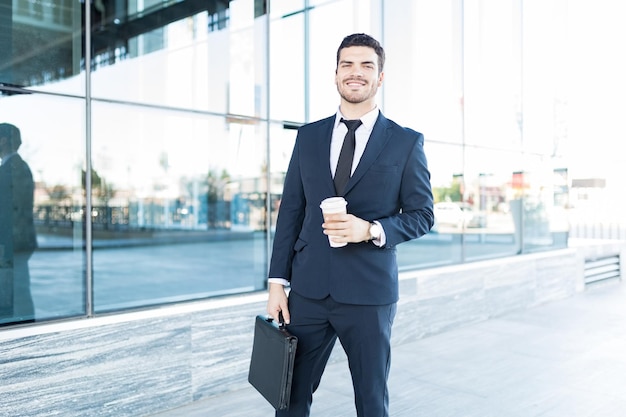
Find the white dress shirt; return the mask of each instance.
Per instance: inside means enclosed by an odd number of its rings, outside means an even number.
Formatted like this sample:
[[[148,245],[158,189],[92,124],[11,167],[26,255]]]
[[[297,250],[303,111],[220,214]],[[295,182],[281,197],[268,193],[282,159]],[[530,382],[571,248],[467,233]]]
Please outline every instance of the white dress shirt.
[[[354,172],[363,154],[375,123],[379,114],[379,109],[376,108],[371,111],[360,118],[362,124],[355,130],[355,150],[351,174]],[[330,150],[330,164],[332,177],[334,178],[339,157],[345,136],[348,130],[346,124],[341,122],[342,118],[346,119],[339,110],[336,114]]]

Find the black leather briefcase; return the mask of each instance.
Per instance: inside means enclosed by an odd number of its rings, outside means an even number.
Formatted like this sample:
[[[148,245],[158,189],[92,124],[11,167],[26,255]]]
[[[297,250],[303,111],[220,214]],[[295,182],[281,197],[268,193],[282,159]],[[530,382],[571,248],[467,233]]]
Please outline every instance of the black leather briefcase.
[[[248,378],[249,383],[277,410],[287,409],[289,404],[294,361],[298,338],[289,333],[283,324],[279,324],[269,318],[258,315],[255,321],[254,338]]]

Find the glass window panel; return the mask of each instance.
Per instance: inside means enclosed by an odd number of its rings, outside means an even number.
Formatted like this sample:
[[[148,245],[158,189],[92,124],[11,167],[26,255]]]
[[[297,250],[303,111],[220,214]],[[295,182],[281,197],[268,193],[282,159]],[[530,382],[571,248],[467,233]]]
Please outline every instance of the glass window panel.
[[[521,149],[521,70],[520,11],[514,2],[464,2],[464,79],[465,143],[503,149]]]
[[[339,106],[339,98],[334,80],[336,65],[336,51],[344,37],[357,31],[369,33],[371,28],[366,25],[359,25],[356,12],[352,1],[337,1],[313,8],[310,12],[310,33],[309,38],[310,42],[309,73],[309,122],[333,115]]]
[[[582,125],[582,102],[601,103],[590,111],[599,116],[602,100],[574,100],[567,95],[566,58],[566,0],[532,3],[514,2],[408,1],[385,2],[370,1],[358,8],[353,0],[209,1],[183,11],[176,7],[185,2],[137,1],[91,3],[93,122],[93,202],[95,309],[102,312],[259,289],[265,287],[268,241],[266,225],[274,228],[284,177],[296,134],[293,125],[331,115],[339,102],[334,84],[335,53],[341,38],[352,32],[363,31],[379,37],[387,52],[385,86],[378,98],[385,113],[394,120],[424,133],[435,195],[437,224],[431,234],[398,247],[399,266],[404,270],[566,247],[568,232],[566,211],[573,158],[567,166],[567,151],[578,150],[570,135],[594,131]],[[12,309],[23,293],[14,277],[28,277],[36,320],[85,315],[84,208],[85,100],[66,97],[85,95],[83,40],[84,2],[12,0],[0,13],[0,121],[19,126],[23,142],[19,153],[29,165],[33,178],[33,219],[39,248],[25,262],[14,255],[15,237],[1,231],[12,227],[0,216],[0,324],[31,320],[34,314]],[[50,94],[20,94],[13,85],[29,87]],[[614,105],[598,117],[607,121],[623,106]],[[269,5],[271,46],[266,45]],[[272,121],[269,140],[263,119]],[[380,36],[383,15],[388,29]],[[593,72],[591,63],[577,73]],[[620,66],[606,66],[611,76]]]
[[[270,86],[271,101],[270,108],[270,118],[276,120],[285,120],[299,122],[305,121],[305,51],[303,47],[304,43],[304,13],[297,14],[272,20],[270,28],[270,40],[271,44],[269,51],[271,55]]]
[[[560,0],[552,0],[534,4],[524,2],[524,55],[523,130],[524,148],[526,152],[539,153],[556,156],[562,153],[567,141],[568,98],[566,92],[568,80],[571,66],[567,58],[567,46],[565,37],[567,36],[566,5]]]
[[[266,15],[255,18],[255,0],[235,0],[227,3],[210,1],[204,4],[204,10],[177,14],[179,3],[172,3],[155,10],[151,9],[138,13],[122,10],[122,25],[135,28],[135,36],[128,39],[115,37],[103,38],[101,45],[94,39],[94,67],[92,89],[94,97],[182,108],[243,115],[257,117],[263,115],[266,60],[264,56]],[[164,14],[161,26],[153,28],[149,25],[155,14]]]
[[[6,139],[0,139],[0,151],[3,161],[0,167],[0,250],[0,278],[2,282],[0,306],[0,325],[7,322],[30,320],[42,320],[85,314],[84,239],[84,197],[81,175],[84,165],[85,101],[81,100],[36,94],[4,96],[0,100],[1,123],[8,123],[18,129],[21,142],[16,155],[6,159]],[[7,213],[7,207],[18,208],[18,215]],[[21,164],[17,158],[21,158],[29,167],[30,172]],[[33,238],[36,238],[37,248],[33,251]]]
[[[466,149],[465,156],[465,172],[463,196],[464,209],[466,213],[465,242],[465,254],[466,260],[476,260],[518,254],[521,250],[522,234],[520,209],[522,202],[518,172],[522,171],[523,164],[522,155],[514,152],[499,151],[472,147]]]
[[[566,190],[561,187],[567,183],[567,172],[554,168],[551,158],[535,155],[526,155],[525,162],[525,170],[516,174],[520,177],[522,199],[523,247],[523,252],[530,252],[567,247],[567,239],[569,227],[565,211],[566,205]]]
[[[383,44],[387,55],[384,86],[385,112],[398,122],[422,132],[428,132],[429,139],[454,143],[461,143],[463,139],[463,101],[462,35],[459,30],[461,20],[461,11],[454,7],[457,1],[415,2],[400,1],[385,4],[385,15],[393,23],[386,32]],[[399,24],[407,28],[403,30],[397,30]]]
[[[259,117],[266,117],[265,98],[267,93],[265,88],[267,59],[266,55],[267,47],[265,40],[267,29],[267,16],[264,15],[255,19],[254,12],[254,6],[255,0],[238,0],[230,2],[232,26],[230,33],[230,67],[228,91],[228,113]]]
[[[81,75],[83,67],[82,24],[82,2],[66,0],[45,1],[41,0],[15,0],[2,2],[0,9],[0,84],[22,87],[34,87],[48,91],[60,92],[68,94],[84,94],[84,79]],[[62,82],[72,78],[75,82]]]
[[[301,12],[304,8],[304,0],[271,0],[270,5],[270,14],[273,19],[277,18],[280,19],[288,15],[295,13]]]
[[[429,234],[418,239],[398,245],[398,263],[400,269],[410,269],[418,267],[427,267],[462,262],[462,235],[463,231],[462,214],[458,205],[462,200],[463,196],[462,180],[463,160],[462,148],[457,145],[448,145],[429,142],[426,137],[425,150],[431,175],[431,181],[435,203],[435,225]]]
[[[285,129],[283,125],[275,124],[270,124],[270,146],[271,188],[271,217],[270,223],[272,232],[275,231],[276,222],[282,194],[285,176],[293,150],[297,131],[293,127]]]
[[[95,102],[93,110],[93,164],[96,181],[93,188],[94,213],[94,305],[97,312],[263,289],[265,280],[266,250],[265,220],[266,212],[266,124],[180,112],[163,111]]]

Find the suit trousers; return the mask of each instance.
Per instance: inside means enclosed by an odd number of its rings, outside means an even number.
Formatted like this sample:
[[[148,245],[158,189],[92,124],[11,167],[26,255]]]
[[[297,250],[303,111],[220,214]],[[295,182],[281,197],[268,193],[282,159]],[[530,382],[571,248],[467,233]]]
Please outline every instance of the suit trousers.
[[[276,417],[309,417],[313,394],[319,386],[325,367],[338,337],[347,356],[354,390],[357,417],[389,417],[388,409],[389,397],[387,383],[390,366],[391,348],[390,344],[391,330],[396,310],[396,303],[385,305],[358,305],[338,303],[329,296],[321,300],[310,299],[297,294],[292,290],[289,295],[289,308],[292,322],[288,325],[288,330],[298,338],[290,405],[289,410],[276,411]]]

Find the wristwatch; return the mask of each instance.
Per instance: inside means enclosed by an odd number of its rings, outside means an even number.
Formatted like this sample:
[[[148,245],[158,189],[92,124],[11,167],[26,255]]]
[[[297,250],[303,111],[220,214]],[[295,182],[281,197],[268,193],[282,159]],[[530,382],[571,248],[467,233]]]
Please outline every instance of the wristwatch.
[[[372,222],[370,225],[369,231],[370,237],[368,240],[375,240],[380,239],[382,232],[380,225],[376,223]]]

